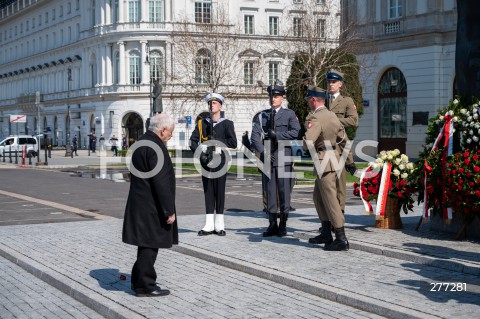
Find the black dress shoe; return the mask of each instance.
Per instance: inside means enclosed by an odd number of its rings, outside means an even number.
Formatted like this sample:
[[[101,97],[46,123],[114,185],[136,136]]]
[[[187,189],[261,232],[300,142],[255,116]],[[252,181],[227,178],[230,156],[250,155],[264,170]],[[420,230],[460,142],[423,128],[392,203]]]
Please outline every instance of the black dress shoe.
[[[165,296],[170,294],[170,291],[166,289],[160,289],[160,288],[158,289],[148,293],[136,293],[136,296],[139,297],[154,297]]]
[[[198,236],[203,236],[210,235],[216,233],[213,231],[207,231],[201,230],[198,232]]]
[[[226,236],[226,234],[225,230],[221,230],[217,232],[216,230],[215,233],[219,236]]]

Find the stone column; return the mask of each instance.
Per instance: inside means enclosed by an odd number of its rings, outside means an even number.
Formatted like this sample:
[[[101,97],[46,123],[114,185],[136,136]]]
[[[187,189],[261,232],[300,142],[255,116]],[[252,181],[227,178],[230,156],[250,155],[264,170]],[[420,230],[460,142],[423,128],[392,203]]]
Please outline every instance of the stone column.
[[[124,0],[119,0],[118,4],[119,6],[119,8],[118,13],[119,11],[118,23],[124,23],[125,19],[124,21]]]
[[[113,74],[112,69],[113,71],[112,64],[112,52],[113,46],[110,42],[105,48],[106,52],[106,77],[106,85],[112,85],[113,83]]]

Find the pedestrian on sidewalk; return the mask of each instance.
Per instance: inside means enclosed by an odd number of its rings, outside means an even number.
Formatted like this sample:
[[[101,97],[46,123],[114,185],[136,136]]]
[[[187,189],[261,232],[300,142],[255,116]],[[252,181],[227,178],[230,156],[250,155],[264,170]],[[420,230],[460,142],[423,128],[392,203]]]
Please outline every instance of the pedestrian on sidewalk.
[[[72,140],[72,156],[74,152],[75,156],[78,156],[77,152],[78,146],[78,142],[77,135],[74,135],[74,138]]]
[[[210,115],[204,118],[199,119],[193,132],[190,138],[190,148],[194,153],[198,147],[206,148],[200,155],[200,162],[204,170],[209,173],[214,173],[220,171],[226,164],[226,160],[225,151],[218,146],[210,146],[200,145],[204,142],[216,140],[224,144],[227,148],[237,148],[237,141],[233,122],[227,119],[221,117],[222,106],[224,102],[224,97],[216,92],[206,95],[205,100],[208,104]],[[205,225],[198,233],[199,236],[209,235],[214,233],[220,236],[225,236],[224,211],[226,178],[226,173],[219,177],[207,176],[202,175],[202,181],[204,192],[206,215],[206,221]],[[219,162],[212,166],[214,157],[220,158]]]
[[[102,133],[99,139],[100,147],[100,151],[105,151],[104,142],[105,144],[105,139],[103,135]]]
[[[290,147],[283,148],[283,156],[287,156],[284,162],[279,160],[279,150],[280,146],[278,141],[289,140],[296,140],[300,127],[297,116],[293,110],[284,108],[282,106],[286,92],[283,85],[277,82],[271,85],[266,89],[269,95],[270,107],[261,112],[253,127],[251,137],[252,148],[259,152],[261,161],[270,161],[270,177],[262,172],[262,177],[264,181],[269,221],[269,226],[263,234],[264,238],[276,235],[282,237],[287,235],[287,230],[286,226],[290,207],[291,178],[284,175],[291,173],[291,166],[292,162],[287,160],[293,155]],[[279,208],[280,214],[280,223],[277,225],[277,212]],[[270,148],[265,147],[266,141],[269,141]]]
[[[113,151],[115,157],[118,156],[118,149],[117,145],[118,139],[114,136],[116,135],[112,135],[112,136],[109,141],[110,141],[111,146],[111,150]]]
[[[306,97],[308,105],[311,111],[306,119],[306,131],[304,139],[304,149],[309,150],[308,146],[315,149],[316,153],[310,151],[313,160],[315,155],[325,169],[321,172],[316,171],[317,176],[313,194],[313,200],[322,226],[320,235],[309,239],[309,243],[318,244],[325,244],[325,250],[337,251],[348,250],[349,246],[344,227],[345,221],[337,195],[337,168],[330,158],[334,159],[338,162],[340,157],[337,143],[343,136],[343,129],[339,120],[333,112],[329,111],[325,105],[326,94],[323,89],[313,86],[309,86]],[[333,224],[336,240],[332,239],[331,228]],[[322,161],[327,161],[325,165]]]
[[[122,150],[126,150],[128,148],[127,139],[125,135],[126,134],[122,134]]]
[[[131,162],[134,169],[131,173],[130,188],[126,206],[123,227],[122,239],[124,243],[138,246],[137,257],[131,272],[131,286],[138,297],[152,297],[169,295],[169,290],[162,289],[156,284],[157,276],[154,265],[157,257],[159,248],[171,248],[173,244],[178,244],[178,230],[176,218],[175,197],[175,189],[176,185],[174,168],[165,144],[172,136],[174,128],[174,121],[168,114],[157,114],[151,118],[148,130],[140,139],[147,146],[140,146],[132,155]],[[156,165],[161,165],[160,170]],[[153,177],[151,172],[155,172]]]

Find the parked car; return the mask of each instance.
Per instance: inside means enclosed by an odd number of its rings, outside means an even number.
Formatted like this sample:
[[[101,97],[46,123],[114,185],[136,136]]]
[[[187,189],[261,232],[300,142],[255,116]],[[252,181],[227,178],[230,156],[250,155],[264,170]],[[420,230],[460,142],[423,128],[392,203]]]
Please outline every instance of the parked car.
[[[0,141],[0,156],[3,156],[4,151],[7,152],[12,151],[12,152],[16,151],[21,152],[24,145],[26,148],[27,156],[31,156],[33,157],[37,155],[38,149],[38,142],[37,137],[29,135],[13,135],[7,137]]]
[[[305,157],[309,157],[309,154],[303,150],[303,141],[301,140],[293,140],[292,143],[291,147],[292,151],[292,156]]]

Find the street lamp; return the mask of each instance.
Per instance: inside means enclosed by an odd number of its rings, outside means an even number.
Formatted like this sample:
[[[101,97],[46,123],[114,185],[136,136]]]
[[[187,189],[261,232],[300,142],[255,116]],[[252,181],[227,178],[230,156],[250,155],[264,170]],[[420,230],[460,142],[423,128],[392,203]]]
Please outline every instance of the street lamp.
[[[72,79],[71,74],[71,70],[72,69],[68,68],[67,73],[68,77],[67,79],[68,83],[67,100],[67,111],[66,132],[66,148],[65,157],[71,157],[72,155],[72,151],[70,141],[70,123],[71,119],[70,110],[69,100],[70,92],[70,88]]]
[[[148,66],[149,78],[149,95],[150,109],[149,118],[147,118],[145,125],[145,131],[148,130],[150,119],[153,115],[153,106],[152,87],[152,77],[151,70],[150,51],[150,47],[147,41],[146,46],[146,58],[144,62]]]

